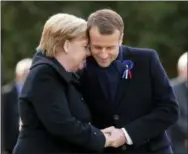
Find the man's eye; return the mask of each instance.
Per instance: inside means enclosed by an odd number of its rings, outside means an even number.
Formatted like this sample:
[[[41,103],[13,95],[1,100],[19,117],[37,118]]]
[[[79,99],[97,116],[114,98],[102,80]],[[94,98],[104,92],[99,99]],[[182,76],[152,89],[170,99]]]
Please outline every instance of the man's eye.
[[[95,49],[99,49],[100,51],[101,47],[99,46],[95,46]]]
[[[115,49],[114,48],[114,46],[111,46],[106,48],[109,50]]]

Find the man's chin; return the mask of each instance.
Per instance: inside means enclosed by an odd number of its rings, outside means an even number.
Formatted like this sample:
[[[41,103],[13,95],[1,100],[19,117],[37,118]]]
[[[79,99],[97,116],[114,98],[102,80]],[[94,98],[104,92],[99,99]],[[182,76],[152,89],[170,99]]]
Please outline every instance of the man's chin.
[[[99,66],[103,68],[105,68],[109,67],[110,63],[98,63]]]

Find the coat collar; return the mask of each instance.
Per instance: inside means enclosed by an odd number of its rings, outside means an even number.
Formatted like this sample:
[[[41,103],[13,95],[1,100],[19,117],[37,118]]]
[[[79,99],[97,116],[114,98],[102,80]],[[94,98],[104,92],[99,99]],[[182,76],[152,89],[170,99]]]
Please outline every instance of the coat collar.
[[[37,51],[33,58],[33,60],[32,65],[30,69],[31,69],[37,66],[38,65],[45,64],[49,65],[54,69],[55,69],[58,74],[67,82],[70,82],[72,79],[72,74],[71,72],[67,72],[65,69],[55,58],[46,56],[42,51]]]

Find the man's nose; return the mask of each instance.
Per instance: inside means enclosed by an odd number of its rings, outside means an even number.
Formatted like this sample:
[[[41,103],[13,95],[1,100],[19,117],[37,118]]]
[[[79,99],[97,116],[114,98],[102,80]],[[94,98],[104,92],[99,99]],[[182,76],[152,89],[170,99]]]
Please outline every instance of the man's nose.
[[[100,53],[100,57],[103,59],[106,59],[108,56],[108,54],[105,48],[103,48]]]

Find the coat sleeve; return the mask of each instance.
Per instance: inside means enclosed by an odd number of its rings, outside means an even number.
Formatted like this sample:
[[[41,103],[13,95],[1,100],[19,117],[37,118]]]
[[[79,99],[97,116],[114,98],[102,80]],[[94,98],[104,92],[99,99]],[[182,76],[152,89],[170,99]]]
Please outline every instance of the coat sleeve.
[[[48,132],[63,139],[73,143],[95,151],[102,151],[104,147],[105,142],[105,138],[102,132],[98,129],[91,125],[87,123],[82,122],[78,120],[72,116],[68,106],[68,102],[65,91],[59,84],[56,80],[53,74],[52,70],[48,70],[51,68],[45,67],[47,68],[42,68],[36,72],[35,77],[31,78],[31,82],[33,82],[30,93],[31,99],[38,116],[44,125]]]
[[[143,144],[147,142],[152,138],[158,135],[163,132],[171,125],[175,123],[178,119],[179,114],[179,110],[178,105],[176,101],[175,95],[171,86],[170,85],[169,80],[162,65],[156,52],[155,51],[153,52],[149,52],[151,53],[150,64],[150,72],[152,84],[153,98],[153,103],[155,107],[152,112],[145,116],[141,117],[123,127],[127,130],[127,131],[133,141],[134,144],[139,144],[137,145]]]

